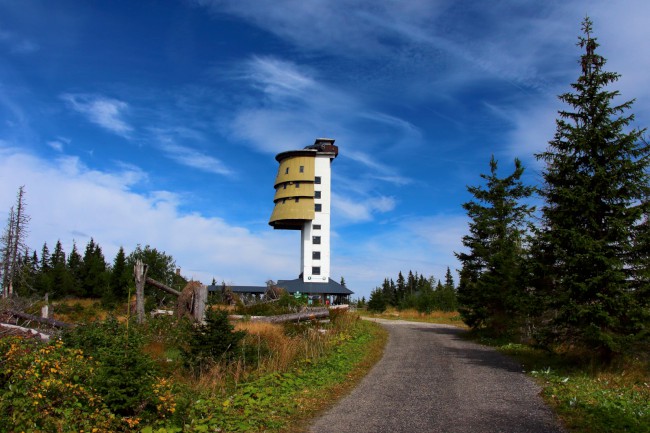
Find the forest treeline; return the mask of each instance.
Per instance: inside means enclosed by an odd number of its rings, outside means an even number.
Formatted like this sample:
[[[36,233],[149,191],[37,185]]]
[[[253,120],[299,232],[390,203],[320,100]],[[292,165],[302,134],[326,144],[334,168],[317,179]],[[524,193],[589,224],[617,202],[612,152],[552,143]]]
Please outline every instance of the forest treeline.
[[[592,34],[592,22],[586,18],[578,45],[584,50],[579,62],[581,73],[570,91],[558,97],[568,108],[559,112],[555,135],[545,151],[534,156],[543,163],[543,183],[539,188],[525,185],[521,179],[525,169],[519,160],[515,160],[515,170],[509,176],[499,177],[495,157],[491,158],[489,174],[481,174],[482,184],[467,188],[474,198],[463,205],[470,219],[469,232],[463,239],[465,250],[456,254],[461,263],[458,292],[459,310],[464,321],[472,328],[486,330],[496,335],[522,336],[548,348],[573,347],[599,354],[605,360],[648,344],[650,337],[650,148],[644,136],[646,130],[633,127],[634,115],[626,114],[634,101],[619,102],[619,92],[606,90],[606,86],[618,80],[620,75],[603,70],[606,60],[596,53],[598,44]],[[535,194],[543,203],[539,211],[529,203]]]
[[[187,282],[183,277],[177,274],[175,261],[173,257],[148,245],[144,246],[138,245],[127,255],[121,246],[111,263],[107,262],[100,245],[91,238],[87,243],[82,255],[74,242],[71,250],[67,255],[59,239],[51,252],[46,242],[38,254],[36,250],[18,256],[19,269],[13,282],[13,290],[16,295],[26,297],[47,295],[53,300],[67,297],[100,299],[103,303],[108,305],[127,301],[129,293],[134,294],[133,268],[136,260],[140,259],[148,265],[147,275],[174,288],[182,288]]]
[[[422,274],[413,273],[410,269],[406,278],[399,272],[396,280],[385,278],[381,287],[377,287],[372,291],[367,304],[368,309],[375,312],[384,312],[388,306],[400,309],[415,309],[420,312],[427,313],[434,311],[456,311],[458,305],[453,277],[451,271],[448,266],[444,282],[431,276],[427,278]]]

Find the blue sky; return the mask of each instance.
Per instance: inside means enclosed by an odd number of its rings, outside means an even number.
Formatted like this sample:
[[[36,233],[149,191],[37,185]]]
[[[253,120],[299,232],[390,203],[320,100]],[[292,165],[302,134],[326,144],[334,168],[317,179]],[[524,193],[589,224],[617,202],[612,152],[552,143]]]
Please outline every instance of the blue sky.
[[[643,0],[605,1],[500,1],[262,0],[72,1],[0,0],[0,221],[5,222],[19,185],[25,185],[30,225],[29,245],[34,249],[61,240],[68,253],[74,240],[82,249],[92,235],[111,261],[120,245],[130,252],[137,244],[150,244],[174,256],[184,275],[208,283],[212,278],[234,284],[263,284],[266,280],[295,278],[299,272],[299,235],[292,231],[274,231],[267,223],[273,207],[273,182],[277,169],[276,152],[308,146],[316,137],[334,137],[341,153],[333,164],[332,278],[343,276],[358,296],[365,296],[386,277],[411,270],[441,278],[447,266],[458,268],[453,252],[460,250],[467,223],[461,204],[469,199],[465,185],[478,183],[493,153],[504,175],[513,170],[512,158],[519,157],[527,167],[526,182],[539,183],[541,167],[533,157],[552,138],[557,110],[564,108],[556,98],[577,78],[580,49],[575,46],[583,16],[590,14],[609,69],[623,75],[615,87],[625,100],[635,98],[636,127],[650,125],[650,2]]]

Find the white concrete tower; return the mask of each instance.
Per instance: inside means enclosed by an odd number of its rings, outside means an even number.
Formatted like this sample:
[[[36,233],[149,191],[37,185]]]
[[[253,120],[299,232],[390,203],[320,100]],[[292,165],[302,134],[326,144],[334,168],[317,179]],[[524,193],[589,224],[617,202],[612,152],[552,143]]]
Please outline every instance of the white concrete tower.
[[[338,147],[334,145],[334,139],[318,138],[314,144],[303,149],[283,152],[277,155],[276,159],[280,164],[275,182],[275,206],[269,224],[276,229],[301,230],[301,257],[300,276],[305,283],[328,283],[330,276],[330,219],[331,197],[331,162],[338,156]]]

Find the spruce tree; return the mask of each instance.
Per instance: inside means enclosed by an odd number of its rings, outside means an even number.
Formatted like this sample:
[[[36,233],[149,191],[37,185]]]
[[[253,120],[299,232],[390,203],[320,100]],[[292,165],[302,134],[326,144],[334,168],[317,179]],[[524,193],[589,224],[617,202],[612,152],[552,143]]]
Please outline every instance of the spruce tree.
[[[406,296],[406,282],[404,277],[401,271],[400,271],[397,278],[396,283],[396,301],[394,305],[398,305],[397,304],[398,301],[404,299]]]
[[[380,288],[377,288],[372,291],[369,299],[367,305],[369,311],[380,313],[384,312],[386,310],[387,304],[384,291]]]
[[[443,311],[454,311],[458,308],[456,292],[454,280],[451,272],[448,266],[445,276],[445,283],[440,292],[439,301],[439,308]]]
[[[515,159],[515,171],[504,179],[497,176],[497,161],[492,157],[490,163],[490,175],[480,175],[486,182],[485,188],[481,186],[469,186],[468,190],[477,200],[462,204],[470,219],[468,235],[464,236],[462,242],[468,251],[456,254],[462,265],[458,290],[459,311],[465,323],[474,328],[485,326],[498,334],[514,329],[517,325],[516,318],[521,315],[525,298],[521,277],[524,237],[528,227],[527,220],[535,208],[520,202],[533,194],[534,188],[523,184],[521,179],[524,169],[519,160]]]
[[[92,237],[86,246],[80,271],[82,292],[84,296],[95,298],[101,298],[108,289],[108,277],[107,266],[100,246],[94,242]]]
[[[128,288],[132,278],[132,274],[127,267],[126,256],[123,247],[121,247],[115,257],[111,271],[110,282],[109,284],[110,288],[109,294],[104,298],[111,302],[116,301],[127,302]]]
[[[50,260],[51,265],[50,278],[51,287],[54,296],[60,297],[73,294],[72,292],[72,281],[69,274],[66,261],[65,253],[60,240],[58,240],[52,253]]]
[[[416,290],[417,271],[415,275],[414,275],[412,271],[410,269],[407,278],[406,288],[407,296],[412,295]]]
[[[36,277],[35,282],[35,290],[38,294],[43,295],[47,293],[51,293],[51,284],[50,280],[51,272],[51,265],[49,249],[46,242],[44,243],[42,249],[40,260],[39,271]]]
[[[81,297],[83,293],[81,278],[82,258],[78,251],[76,246],[76,242],[73,241],[72,250],[68,256],[67,264],[67,268],[70,276],[70,286],[71,284],[70,293],[74,296]]]
[[[629,128],[635,117],[624,113],[631,108],[633,100],[616,104],[619,92],[606,90],[607,86],[618,80],[621,75],[603,70],[606,60],[596,52],[599,45],[592,35],[592,22],[586,17],[582,24],[583,33],[577,45],[585,51],[580,60],[581,74],[571,86],[573,91],[560,95],[559,99],[570,108],[560,111],[556,124],[556,132],[546,151],[535,156],[546,163],[542,195],[547,203],[543,208],[543,227],[539,239],[544,265],[539,271],[547,276],[544,288],[549,315],[554,318],[546,328],[550,338],[561,341],[578,343],[600,351],[605,358],[620,350],[631,335],[639,335],[648,324],[641,319],[640,300],[635,296],[634,281],[639,277],[634,265],[635,233],[648,209],[649,149],[642,137],[645,130]]]

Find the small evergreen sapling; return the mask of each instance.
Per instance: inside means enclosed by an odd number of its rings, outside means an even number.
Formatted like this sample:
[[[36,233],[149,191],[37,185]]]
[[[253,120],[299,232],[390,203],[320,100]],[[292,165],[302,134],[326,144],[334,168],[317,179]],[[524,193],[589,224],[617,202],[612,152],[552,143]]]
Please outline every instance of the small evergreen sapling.
[[[207,308],[205,318],[205,323],[197,325],[190,334],[187,349],[185,350],[186,364],[191,367],[201,367],[220,360],[229,358],[246,334],[246,331],[234,331],[234,326],[229,323],[226,311]]]

